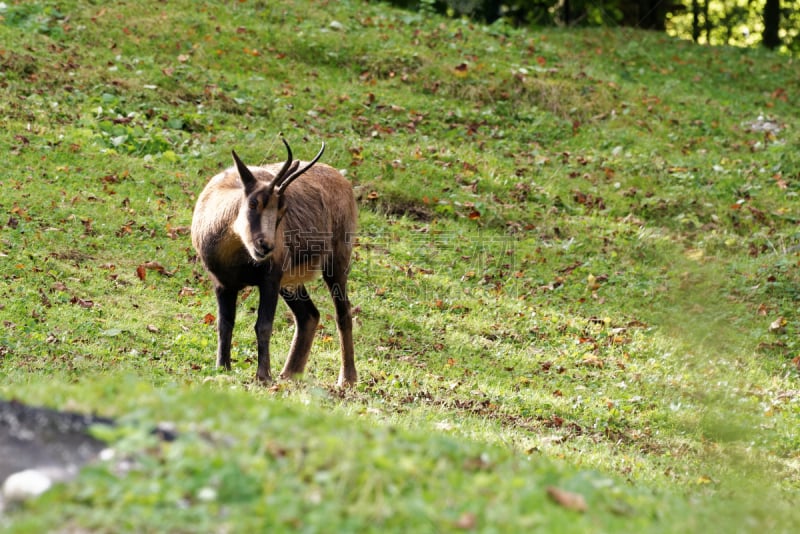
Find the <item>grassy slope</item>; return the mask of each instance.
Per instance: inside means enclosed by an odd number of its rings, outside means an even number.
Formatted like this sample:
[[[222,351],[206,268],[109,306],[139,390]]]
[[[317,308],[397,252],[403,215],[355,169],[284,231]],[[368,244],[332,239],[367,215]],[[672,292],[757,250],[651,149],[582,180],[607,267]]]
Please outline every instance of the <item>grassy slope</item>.
[[[166,521],[197,531],[262,522],[310,528],[416,525],[423,528],[542,526],[552,530],[687,530],[709,521],[750,529],[788,529],[797,516],[787,495],[798,486],[798,287],[798,193],[800,185],[796,63],[758,51],[700,48],[652,34],[624,31],[523,32],[427,17],[362,2],[241,2],[195,8],[188,2],[91,6],[37,2],[9,6],[0,33],[3,129],[0,148],[9,154],[0,205],[2,394],[24,400],[127,417],[121,446],[141,449],[149,422],[173,419],[187,435],[175,444],[149,448],[134,473],[118,479],[100,467],[13,518],[19,530],[68,522],[97,529],[152,529]],[[338,341],[322,287],[312,286],[324,319],[305,380],[264,390],[254,386],[253,295],[242,302],[233,373],[213,370],[213,298],[185,234],[195,197],[209,176],[228,164],[230,147],[253,163],[281,157],[277,133],[283,131],[301,157],[327,141],[326,161],[346,170],[361,198],[361,236],[353,272],[361,384],[351,393],[334,391]],[[590,512],[576,515],[548,501],[543,487],[553,484],[586,494]],[[292,333],[287,316],[274,335],[278,364]],[[775,135],[752,126],[760,113],[782,127]],[[155,261],[167,274],[151,268],[141,281],[136,268]],[[206,486],[218,493],[209,503],[196,498]]]

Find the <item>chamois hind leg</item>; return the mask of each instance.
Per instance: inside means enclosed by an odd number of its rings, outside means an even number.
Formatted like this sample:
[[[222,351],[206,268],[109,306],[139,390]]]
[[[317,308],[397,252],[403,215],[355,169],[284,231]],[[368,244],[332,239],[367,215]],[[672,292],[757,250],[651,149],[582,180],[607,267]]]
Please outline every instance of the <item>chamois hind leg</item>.
[[[320,314],[303,285],[299,285],[292,289],[286,288],[281,289],[281,295],[294,314],[295,322],[295,332],[291,347],[284,368],[280,374],[281,378],[288,378],[304,372],[319,320]]]
[[[218,338],[217,359],[216,363],[217,367],[223,367],[229,371],[231,367],[231,347],[232,335],[235,322],[237,291],[224,288],[223,286],[216,286],[215,291],[218,307],[218,315],[217,324]]]
[[[354,361],[354,348],[352,332],[352,324],[351,305],[347,293],[347,272],[338,270],[334,267],[323,270],[323,277],[328,287],[335,305],[337,325],[339,335],[341,352],[341,367],[338,382],[339,387],[354,385],[358,379]]]

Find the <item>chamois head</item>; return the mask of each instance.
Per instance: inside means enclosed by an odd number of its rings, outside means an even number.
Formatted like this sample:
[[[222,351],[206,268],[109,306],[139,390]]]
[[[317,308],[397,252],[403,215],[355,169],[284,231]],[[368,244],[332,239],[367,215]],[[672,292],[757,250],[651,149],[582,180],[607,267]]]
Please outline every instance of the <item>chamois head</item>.
[[[293,160],[292,151],[287,141],[281,138],[288,152],[287,159],[278,173],[271,180],[263,181],[256,178],[249,168],[245,165],[233,150],[232,154],[244,191],[235,230],[241,239],[251,257],[257,262],[264,262],[282,242],[283,237],[279,232],[279,225],[286,210],[284,194],[287,188],[294,180],[307,171],[317,162],[324,152],[325,146],[324,141],[320,150],[313,160],[301,168],[299,160]]]

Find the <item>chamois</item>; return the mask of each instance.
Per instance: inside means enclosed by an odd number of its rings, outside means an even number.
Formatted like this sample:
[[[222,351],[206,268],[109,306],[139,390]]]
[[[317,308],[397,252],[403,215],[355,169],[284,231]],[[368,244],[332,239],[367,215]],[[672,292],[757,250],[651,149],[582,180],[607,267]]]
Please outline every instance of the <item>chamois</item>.
[[[288,378],[304,371],[320,316],[303,284],[321,274],[334,301],[341,352],[341,364],[338,386],[353,385],[357,379],[354,357],[351,309],[346,287],[357,220],[357,209],[351,185],[338,171],[325,164],[316,164],[324,152],[325,143],[310,163],[292,160],[292,151],[287,141],[282,138],[288,153],[286,162],[248,168],[232,150],[235,166],[213,176],[200,195],[194,210],[191,231],[193,245],[213,282],[218,308],[217,329],[218,333],[217,366],[231,369],[231,344],[238,292],[248,286],[258,286],[260,297],[255,327],[258,355],[257,380],[271,382],[269,345],[279,293],[293,313],[296,327],[291,347],[280,377]]]

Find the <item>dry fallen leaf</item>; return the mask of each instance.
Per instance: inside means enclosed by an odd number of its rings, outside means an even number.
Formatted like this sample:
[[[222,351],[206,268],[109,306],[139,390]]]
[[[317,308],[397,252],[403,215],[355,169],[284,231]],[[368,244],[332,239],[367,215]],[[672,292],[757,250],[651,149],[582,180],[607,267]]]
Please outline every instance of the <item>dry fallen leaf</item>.
[[[186,226],[181,226],[173,227],[170,225],[168,223],[166,228],[168,236],[172,239],[176,239],[180,236],[184,236],[190,234],[190,227]]]
[[[583,513],[587,511],[587,505],[584,497],[580,494],[568,491],[553,486],[549,486],[546,490],[549,497],[556,503],[565,508]]]
[[[184,286],[179,292],[179,296],[183,297],[186,296],[192,296],[196,294],[196,290],[193,288]]]
[[[603,360],[596,356],[591,354],[587,354],[589,355],[584,356],[581,363],[586,366],[599,368],[603,368],[604,364]]]
[[[787,323],[786,319],[784,317],[780,317],[775,320],[769,325],[769,332],[776,334],[781,334],[785,332],[785,327]]]
[[[158,262],[154,261],[149,261],[141,264],[137,267],[136,272],[138,278],[143,281],[146,279],[146,270],[154,270],[160,274],[168,277],[173,275],[175,271],[169,271],[162,265]]]

